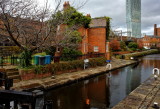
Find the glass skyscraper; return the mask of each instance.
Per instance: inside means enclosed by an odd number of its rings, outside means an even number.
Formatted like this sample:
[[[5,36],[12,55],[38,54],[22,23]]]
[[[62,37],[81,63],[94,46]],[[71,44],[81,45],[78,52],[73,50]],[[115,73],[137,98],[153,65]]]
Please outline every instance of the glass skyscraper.
[[[126,0],[126,20],[127,26],[128,36],[134,37],[136,38],[140,38],[141,36],[141,0]]]

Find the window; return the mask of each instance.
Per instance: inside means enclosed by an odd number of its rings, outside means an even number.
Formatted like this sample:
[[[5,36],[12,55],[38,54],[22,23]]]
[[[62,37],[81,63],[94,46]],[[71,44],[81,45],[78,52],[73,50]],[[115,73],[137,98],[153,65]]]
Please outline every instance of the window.
[[[98,46],[94,46],[94,52],[98,52],[99,51],[99,47]]]

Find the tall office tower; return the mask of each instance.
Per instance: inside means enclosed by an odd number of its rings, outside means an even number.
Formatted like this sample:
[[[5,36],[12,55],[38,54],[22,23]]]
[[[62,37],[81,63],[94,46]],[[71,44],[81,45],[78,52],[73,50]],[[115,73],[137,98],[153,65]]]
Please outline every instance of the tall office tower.
[[[126,0],[126,17],[127,29],[128,33],[127,35],[132,37],[139,38],[141,37],[141,0]]]

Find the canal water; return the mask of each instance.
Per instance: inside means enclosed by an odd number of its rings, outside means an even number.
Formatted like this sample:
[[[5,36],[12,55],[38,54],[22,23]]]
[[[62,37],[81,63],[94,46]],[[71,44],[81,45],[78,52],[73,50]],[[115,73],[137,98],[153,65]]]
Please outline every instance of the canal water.
[[[85,80],[81,82],[70,85],[60,88],[45,92],[45,100],[49,100],[53,101],[53,109],[107,109],[111,108],[121,101],[122,100],[132,91],[148,78],[152,75],[152,69],[155,68],[160,68],[160,54],[155,54],[157,55],[149,55],[145,57],[142,58],[142,62],[119,69],[115,70],[91,79]]]

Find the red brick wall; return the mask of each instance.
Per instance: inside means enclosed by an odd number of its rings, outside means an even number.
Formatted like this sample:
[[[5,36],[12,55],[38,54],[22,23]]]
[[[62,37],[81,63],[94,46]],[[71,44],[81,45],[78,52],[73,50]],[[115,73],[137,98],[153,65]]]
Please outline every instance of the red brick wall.
[[[88,48],[89,52],[94,52],[94,46],[98,46],[99,48],[99,53],[106,53],[106,29],[104,28],[90,28],[88,31],[88,44],[89,42]]]
[[[157,36],[160,36],[160,28],[158,28],[156,29],[157,33]]]

